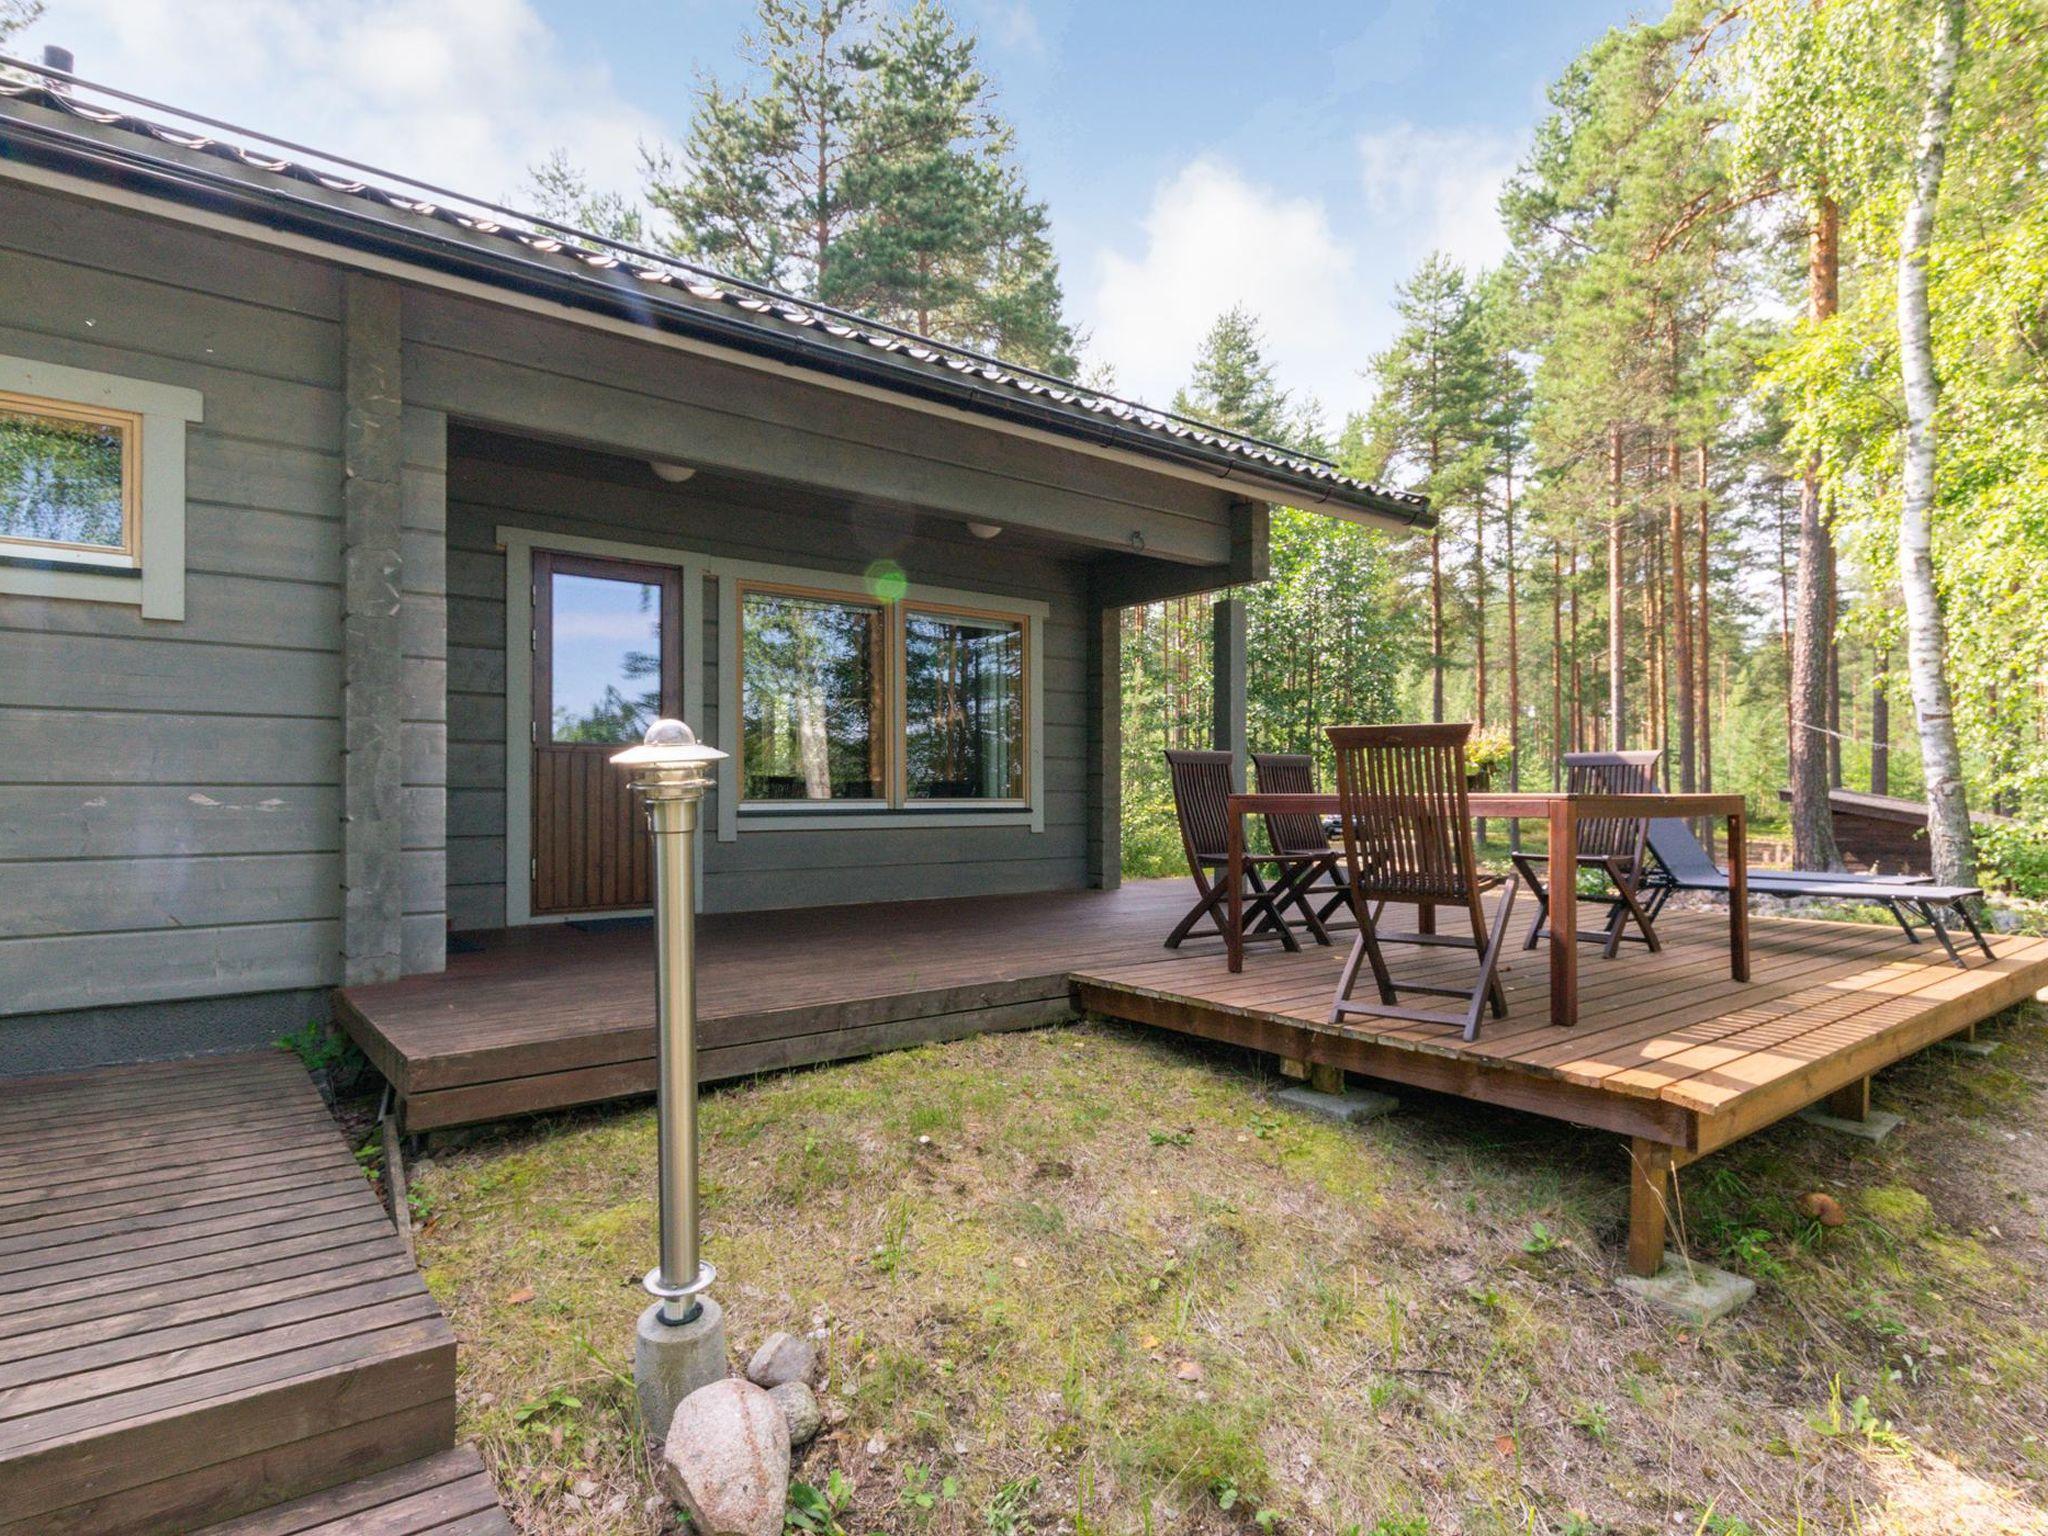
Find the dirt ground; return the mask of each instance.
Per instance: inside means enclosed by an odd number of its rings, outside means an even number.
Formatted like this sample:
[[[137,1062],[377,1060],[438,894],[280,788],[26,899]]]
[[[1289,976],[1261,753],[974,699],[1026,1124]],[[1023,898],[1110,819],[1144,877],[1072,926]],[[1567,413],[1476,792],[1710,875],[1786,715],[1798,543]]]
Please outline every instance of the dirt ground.
[[[1696,1333],[1619,1294],[1623,1153],[1614,1139],[1458,1101],[1410,1093],[1392,1118],[1344,1128],[1276,1106],[1269,1062],[1096,1023],[966,1041],[713,1089],[704,1099],[706,1240],[738,1359],[778,1327],[818,1337],[828,1429],[799,1459],[811,1531],[948,1536],[1272,1531],[1350,1536],[1488,1536],[1492,1533],[2048,1533],[2048,1101],[2048,1021],[2038,1007],[2000,1020],[1989,1060],[1936,1049],[1880,1078],[1875,1098],[1907,1123],[1879,1147],[1790,1122],[1685,1170],[1680,1186],[1688,1251],[1756,1279],[1759,1297],[1732,1320]],[[414,1171],[422,1266],[461,1337],[462,1432],[481,1443],[525,1532],[652,1532],[677,1528],[654,1494],[630,1385],[630,1343],[653,1247],[653,1112],[639,1107],[528,1123],[431,1157]]]

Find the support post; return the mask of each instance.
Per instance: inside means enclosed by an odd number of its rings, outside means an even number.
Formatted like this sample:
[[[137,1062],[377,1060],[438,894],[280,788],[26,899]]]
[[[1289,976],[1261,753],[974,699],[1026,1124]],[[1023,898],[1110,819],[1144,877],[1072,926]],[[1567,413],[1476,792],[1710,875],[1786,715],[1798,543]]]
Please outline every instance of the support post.
[[[1833,1092],[1824,1101],[1825,1113],[1840,1119],[1859,1122],[1868,1119],[1870,1111],[1870,1078],[1865,1076]]]
[[[1644,1277],[1655,1276],[1661,1269],[1667,1238],[1668,1211],[1674,1162],[1673,1147],[1636,1136],[1629,1144],[1630,1185],[1627,1257],[1630,1273]]]
[[[1121,775],[1122,769],[1121,610],[1112,606],[1092,607],[1087,643],[1087,683],[1090,698],[1086,726],[1087,853],[1089,884],[1096,889],[1116,890],[1121,884]]]
[[[1213,604],[1213,709],[1212,742],[1215,749],[1233,754],[1232,780],[1235,791],[1244,791],[1248,742],[1246,649],[1248,636],[1247,608],[1242,598],[1225,598]]]
[[[345,985],[395,980],[403,971],[403,715],[402,555],[403,464],[400,290],[388,281],[350,273],[344,287],[343,558],[342,975]]]

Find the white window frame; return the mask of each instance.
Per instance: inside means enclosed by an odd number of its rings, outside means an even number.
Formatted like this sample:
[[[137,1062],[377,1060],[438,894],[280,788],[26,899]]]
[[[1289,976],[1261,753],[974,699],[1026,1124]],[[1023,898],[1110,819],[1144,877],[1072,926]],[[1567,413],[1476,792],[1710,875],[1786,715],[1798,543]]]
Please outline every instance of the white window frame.
[[[186,428],[204,418],[200,391],[12,356],[0,356],[0,393],[42,401],[61,411],[65,406],[127,415],[138,420],[139,443],[134,458],[138,482],[130,499],[135,526],[127,531],[133,554],[79,549],[0,538],[0,593],[137,606],[145,619],[181,621],[185,616]]]

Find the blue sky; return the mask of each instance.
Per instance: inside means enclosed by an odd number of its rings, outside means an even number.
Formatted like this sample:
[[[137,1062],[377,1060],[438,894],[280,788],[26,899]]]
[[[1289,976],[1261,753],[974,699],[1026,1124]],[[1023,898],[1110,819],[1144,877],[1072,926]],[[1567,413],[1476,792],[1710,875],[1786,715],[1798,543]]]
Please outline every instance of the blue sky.
[[[1071,309],[1090,334],[1087,360],[1111,366],[1122,390],[1162,402],[1185,376],[1198,337],[1221,308],[1242,301],[1260,316],[1287,383],[1339,415],[1369,397],[1358,371],[1390,334],[1393,286],[1434,246],[1477,264],[1500,252],[1492,199],[1541,112],[1543,87],[1578,50],[1629,13],[1628,0],[1392,0],[1254,5],[1209,0],[1153,5],[1075,0],[953,0],[960,18],[979,32],[1033,190],[1050,204]],[[604,183],[635,182],[638,142],[681,139],[698,70],[731,72],[733,45],[752,8],[749,0],[54,0],[25,43],[72,46],[86,75],[483,195],[515,192],[524,166],[560,145]]]

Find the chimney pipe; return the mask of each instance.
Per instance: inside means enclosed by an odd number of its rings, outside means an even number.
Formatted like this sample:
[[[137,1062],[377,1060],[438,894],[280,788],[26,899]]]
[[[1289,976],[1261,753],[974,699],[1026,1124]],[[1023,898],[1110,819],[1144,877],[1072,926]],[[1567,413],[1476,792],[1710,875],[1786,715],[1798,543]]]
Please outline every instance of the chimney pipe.
[[[57,45],[45,45],[42,51],[42,63],[45,68],[69,74],[75,73],[75,57],[71,50]]]

